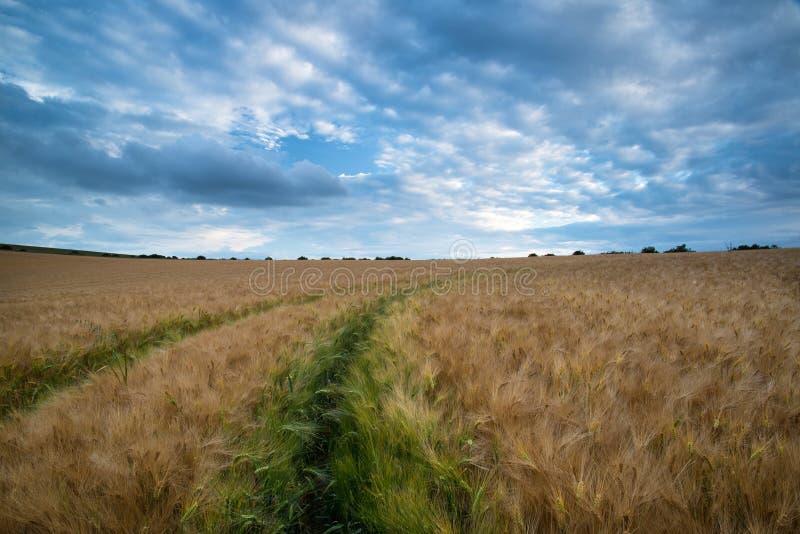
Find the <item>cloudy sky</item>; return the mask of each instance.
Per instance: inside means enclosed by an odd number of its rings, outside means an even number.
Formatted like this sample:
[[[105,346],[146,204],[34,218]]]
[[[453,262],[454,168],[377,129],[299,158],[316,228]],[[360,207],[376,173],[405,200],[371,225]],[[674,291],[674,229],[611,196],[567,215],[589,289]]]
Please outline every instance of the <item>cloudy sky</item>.
[[[194,2],[189,0],[78,2],[0,0],[0,241],[120,252],[252,257],[401,255],[422,258],[446,256],[454,239],[471,239],[481,256],[641,248],[650,244],[663,248],[684,242],[699,250],[723,249],[727,242],[800,246],[800,3],[793,0],[654,2],[639,1],[395,2]]]

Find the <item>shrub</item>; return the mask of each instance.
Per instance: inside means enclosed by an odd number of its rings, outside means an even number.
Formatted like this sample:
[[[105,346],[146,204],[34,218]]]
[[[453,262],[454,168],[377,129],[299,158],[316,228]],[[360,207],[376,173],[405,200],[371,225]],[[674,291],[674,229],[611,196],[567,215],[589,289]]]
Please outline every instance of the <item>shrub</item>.
[[[14,251],[13,250],[13,249],[10,245],[6,244],[2,244],[4,245],[0,245],[0,250]]]
[[[679,253],[690,252],[694,252],[694,250],[687,248],[686,244],[682,244],[666,251],[664,252],[667,253]]]
[[[581,255],[585,255],[585,252],[581,250],[577,250],[573,252],[572,255],[577,256]]]
[[[544,255],[547,257],[552,257],[556,255],[553,253],[548,253]]]
[[[196,260],[206,260],[206,257],[202,255],[198,255],[196,258]]]
[[[321,260],[331,260],[331,258],[329,257],[322,257]]]
[[[652,253],[658,253],[659,251],[653,246],[647,246],[643,248],[642,247],[641,253],[645,254]]]
[[[308,258],[304,256],[300,256],[296,259],[299,260],[308,260]]]
[[[342,260],[356,260],[356,258],[354,257],[343,257]]]
[[[265,261],[273,261],[273,258],[269,256],[268,255],[265,259]]]
[[[530,257],[538,257],[538,255],[534,252],[535,253],[531,253],[527,256]]]

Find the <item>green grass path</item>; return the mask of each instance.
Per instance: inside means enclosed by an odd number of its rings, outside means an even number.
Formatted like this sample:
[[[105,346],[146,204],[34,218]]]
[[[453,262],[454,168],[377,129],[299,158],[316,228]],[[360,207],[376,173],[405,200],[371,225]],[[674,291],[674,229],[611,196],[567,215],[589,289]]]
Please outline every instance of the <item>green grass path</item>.
[[[254,424],[235,435],[230,444],[237,453],[233,462],[204,490],[217,496],[210,504],[191,503],[187,508],[183,524],[190,530],[226,532],[445,531],[482,530],[481,490],[469,484],[466,462],[459,456],[455,438],[427,405],[422,386],[409,384],[409,371],[401,355],[393,355],[376,338],[382,322],[405,297],[398,295],[379,298],[359,308],[351,308],[332,321],[321,333],[307,357],[298,357],[273,376],[261,402],[253,408]]]

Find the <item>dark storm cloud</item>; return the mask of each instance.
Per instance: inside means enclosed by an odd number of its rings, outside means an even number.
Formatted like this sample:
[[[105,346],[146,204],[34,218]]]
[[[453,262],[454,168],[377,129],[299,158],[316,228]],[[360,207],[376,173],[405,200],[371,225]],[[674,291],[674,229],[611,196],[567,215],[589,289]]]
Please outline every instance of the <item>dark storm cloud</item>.
[[[287,171],[255,154],[227,148],[215,141],[198,136],[189,136],[155,149],[134,141],[122,145],[118,155],[109,155],[105,150],[90,143],[83,134],[105,115],[93,105],[66,103],[48,97],[41,104],[30,100],[24,90],[11,84],[0,84],[0,170],[7,178],[23,181],[30,176],[53,184],[78,187],[88,191],[128,195],[155,194],[209,204],[255,207],[305,204],[312,199],[345,194],[338,180],[321,167],[308,162],[298,162]]]

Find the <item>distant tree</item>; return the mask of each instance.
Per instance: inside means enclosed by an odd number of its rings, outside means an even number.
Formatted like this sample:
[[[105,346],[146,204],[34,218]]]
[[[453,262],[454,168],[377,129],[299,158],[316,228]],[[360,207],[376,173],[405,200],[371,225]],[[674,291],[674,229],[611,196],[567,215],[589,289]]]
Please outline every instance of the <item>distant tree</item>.
[[[371,259],[363,257],[358,259],[361,261],[368,261]]]
[[[530,257],[538,257],[538,253],[537,255],[534,251],[534,253],[531,253],[527,256]]]
[[[546,253],[545,256],[550,257],[555,256],[555,254],[553,253]]]
[[[249,261],[250,259],[251,258],[248,257],[244,258],[244,261]]]
[[[687,248],[686,244],[682,244],[666,251],[664,252],[667,253],[677,253],[694,252],[694,250]]]
[[[178,259],[178,257],[174,255],[170,257],[172,258],[170,259]]]
[[[308,260],[308,258],[304,256],[301,256],[296,259],[298,260]]]
[[[581,255],[585,255],[585,252],[581,250],[577,250],[573,252],[572,255],[578,256]]]
[[[356,260],[356,258],[354,257],[343,257],[342,260]]]
[[[14,248],[7,244],[2,244],[1,246],[0,244],[0,249],[3,250],[12,251],[13,249]]]
[[[647,246],[643,248],[642,247],[641,253],[646,254],[654,253],[658,253],[658,250],[653,246]]]
[[[238,259],[235,257],[231,257],[230,260],[235,261]]]
[[[750,245],[743,244],[735,248],[729,245],[728,251],[736,250],[740,251],[745,250],[754,250],[773,249],[780,248],[774,244],[769,246],[765,245],[760,245],[756,243]]]
[[[322,257],[321,260],[331,260],[331,258],[329,257]]]
[[[196,260],[206,260],[206,257],[202,255],[198,255],[196,258]]]
[[[268,255],[265,259],[265,261],[273,261],[273,258],[269,256]]]

